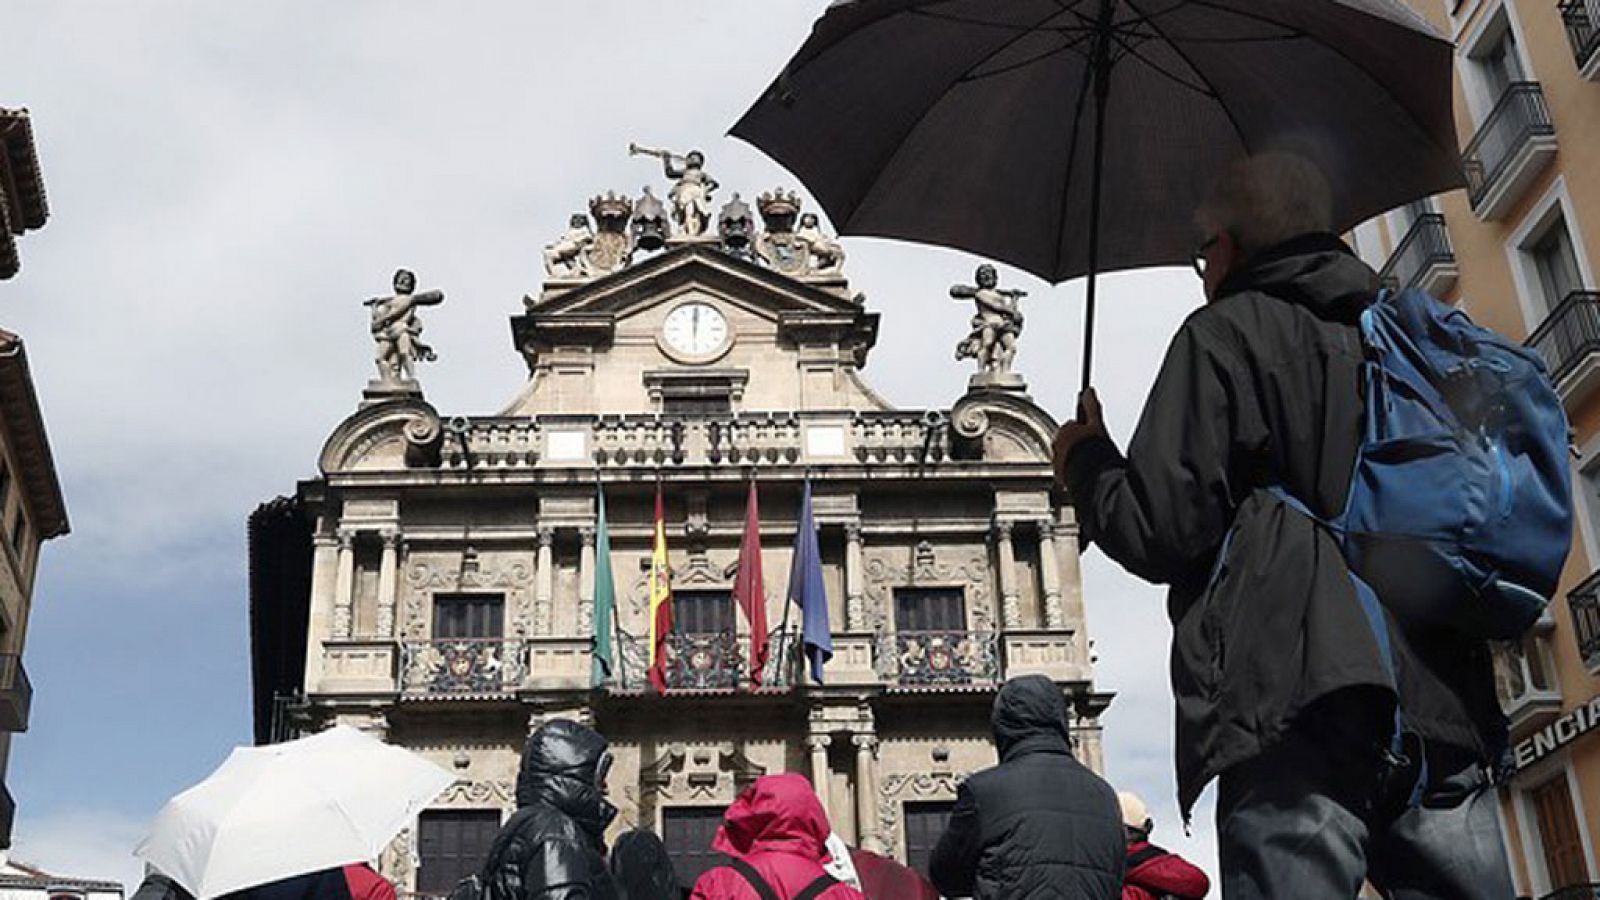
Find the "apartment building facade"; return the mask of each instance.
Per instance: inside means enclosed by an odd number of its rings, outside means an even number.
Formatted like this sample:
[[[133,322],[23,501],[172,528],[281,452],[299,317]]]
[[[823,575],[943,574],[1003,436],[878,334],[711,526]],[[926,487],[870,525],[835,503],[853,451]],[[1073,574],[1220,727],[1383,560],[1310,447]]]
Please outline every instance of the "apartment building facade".
[[[1515,776],[1501,789],[1503,830],[1519,893],[1531,897],[1591,897],[1600,878],[1594,839],[1600,836],[1600,294],[1595,267],[1600,264],[1600,0],[1408,0],[1456,45],[1456,113],[1468,188],[1407,205],[1355,229],[1355,249],[1393,285],[1422,287],[1466,310],[1478,322],[1524,342],[1545,357],[1574,427],[1573,485],[1578,513],[1569,561],[1549,612],[1523,641],[1497,648],[1497,680],[1502,703],[1511,721]]]

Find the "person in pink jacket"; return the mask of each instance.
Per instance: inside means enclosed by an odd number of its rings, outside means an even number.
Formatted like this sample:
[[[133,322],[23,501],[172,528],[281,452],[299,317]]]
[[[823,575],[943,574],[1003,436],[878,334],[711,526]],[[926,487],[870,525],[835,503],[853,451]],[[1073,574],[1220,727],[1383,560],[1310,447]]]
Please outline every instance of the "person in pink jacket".
[[[810,783],[801,775],[788,773],[762,777],[745,789],[729,807],[714,840],[712,848],[730,857],[730,864],[707,871],[696,882],[690,900],[864,900],[862,893],[827,874],[822,865],[829,859],[825,847],[831,828]]]

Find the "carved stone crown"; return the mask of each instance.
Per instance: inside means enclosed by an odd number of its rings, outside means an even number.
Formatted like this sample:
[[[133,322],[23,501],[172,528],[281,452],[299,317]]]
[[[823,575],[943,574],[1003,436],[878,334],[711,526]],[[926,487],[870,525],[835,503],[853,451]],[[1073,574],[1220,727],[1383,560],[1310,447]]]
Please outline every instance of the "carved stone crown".
[[[768,231],[790,231],[801,208],[801,201],[797,193],[785,190],[780,187],[771,192],[763,193],[758,197],[757,206]]]
[[[608,191],[604,194],[597,195],[590,200],[589,207],[591,214],[600,230],[618,233],[625,231],[634,209],[634,204],[631,198]]]

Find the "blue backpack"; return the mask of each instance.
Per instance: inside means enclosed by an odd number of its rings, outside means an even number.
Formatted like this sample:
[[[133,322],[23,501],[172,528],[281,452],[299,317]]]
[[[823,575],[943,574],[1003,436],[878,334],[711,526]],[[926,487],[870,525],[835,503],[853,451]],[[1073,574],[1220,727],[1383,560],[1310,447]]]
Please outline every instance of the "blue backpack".
[[[1569,429],[1565,410],[1537,354],[1471,322],[1466,314],[1417,289],[1381,292],[1359,320],[1364,348],[1365,428],[1344,513],[1324,523],[1338,538],[1386,657],[1388,638],[1372,595],[1397,618],[1448,627],[1481,639],[1510,639],[1522,635],[1541,614],[1555,590],[1572,538],[1572,503],[1568,463]],[[1277,488],[1275,494],[1305,513],[1305,506]]]

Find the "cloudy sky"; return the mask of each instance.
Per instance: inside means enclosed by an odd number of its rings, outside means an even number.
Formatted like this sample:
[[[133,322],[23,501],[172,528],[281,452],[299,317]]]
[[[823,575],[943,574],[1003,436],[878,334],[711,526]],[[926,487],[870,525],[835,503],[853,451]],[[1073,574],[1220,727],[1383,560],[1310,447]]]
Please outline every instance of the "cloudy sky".
[[[507,319],[540,280],[540,249],[593,192],[660,183],[659,164],[625,155],[629,141],[704,151],[723,189],[751,195],[794,180],[757,151],[723,134],[804,38],[826,0],[588,0],[582,3],[266,2],[249,4],[0,0],[0,105],[31,108],[52,212],[47,228],[22,238],[23,273],[0,286],[0,325],[24,335],[72,516],[73,534],[46,547],[26,655],[36,694],[31,730],[14,740],[9,785],[20,806],[14,857],[75,874],[138,880],[130,849],[160,804],[250,739],[244,524],[253,506],[311,476],[323,437],[354,408],[371,365],[362,299],[381,291],[400,264],[449,296],[425,321],[440,360],[422,373],[429,399],[445,413],[493,413],[519,390],[525,369],[510,345]],[[1101,686],[1120,695],[1105,720],[1109,777],[1152,802],[1161,842],[1214,867],[1209,799],[1186,838],[1172,806],[1171,725],[1161,593],[1127,576],[1094,551],[1084,574]],[[847,238],[850,278],[884,319],[867,377],[899,406],[947,406],[963,391],[968,368],[950,357],[971,310],[947,298],[948,285],[969,279],[977,259],[950,250]],[[1168,337],[1201,297],[1192,273],[1169,270],[1116,275],[1103,284],[1097,379],[1116,438],[1127,439]],[[1039,401],[1059,415],[1072,409],[1081,333],[1082,287],[1052,287],[1002,268],[1003,281],[1031,291],[1018,363]]]

